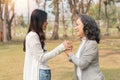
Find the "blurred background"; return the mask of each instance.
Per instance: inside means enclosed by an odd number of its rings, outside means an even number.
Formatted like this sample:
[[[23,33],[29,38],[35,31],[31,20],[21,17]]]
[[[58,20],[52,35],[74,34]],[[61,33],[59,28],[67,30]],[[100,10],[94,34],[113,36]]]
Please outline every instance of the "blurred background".
[[[49,50],[51,50],[54,48],[63,41],[66,40],[71,40],[73,41],[74,51],[73,49],[74,53],[76,51],[79,44],[80,44],[80,39],[76,38],[74,30],[76,16],[76,11],[80,13],[81,14],[86,14],[92,16],[96,21],[101,31],[101,42],[99,45],[100,49],[99,53],[100,63],[101,68],[106,78],[106,80],[119,80],[120,76],[120,0],[0,0],[0,80],[22,80],[22,75],[24,60],[24,53],[22,50],[22,44],[27,32],[28,26],[29,28],[30,18],[31,12],[35,9],[40,9],[45,10],[48,14],[48,24],[46,32],[47,41],[46,39],[47,46],[45,47]],[[52,70],[52,80],[73,80],[73,66],[72,64],[68,62],[67,58],[64,53],[59,56],[53,59],[49,62]],[[56,69],[60,69],[59,71]]]

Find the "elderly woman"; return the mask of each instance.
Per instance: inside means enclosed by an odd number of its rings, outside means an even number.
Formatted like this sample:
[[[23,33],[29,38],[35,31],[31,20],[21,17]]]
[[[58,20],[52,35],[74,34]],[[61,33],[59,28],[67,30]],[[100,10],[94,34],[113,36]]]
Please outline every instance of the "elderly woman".
[[[75,28],[76,34],[80,39],[81,37],[82,42],[78,49],[77,53],[75,54],[73,54],[72,50],[67,50],[65,51],[69,58],[69,61],[73,63],[75,65],[75,69],[74,73],[75,75],[75,79],[73,80],[104,80],[104,77],[100,69],[99,65],[98,52],[99,52],[98,49],[98,44],[100,41],[100,31],[94,19],[87,15],[81,14],[83,15],[79,15],[77,21],[76,19],[76,24]]]

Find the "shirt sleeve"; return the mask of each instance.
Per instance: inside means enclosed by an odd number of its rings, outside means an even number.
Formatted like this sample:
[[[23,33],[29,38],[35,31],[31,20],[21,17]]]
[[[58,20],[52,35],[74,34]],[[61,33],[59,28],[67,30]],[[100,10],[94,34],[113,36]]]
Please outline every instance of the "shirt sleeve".
[[[96,58],[98,53],[98,49],[97,44],[92,43],[94,44],[89,43],[86,48],[84,52],[84,54],[83,52],[80,58],[77,58],[73,53],[69,54],[69,61],[75,64],[76,65],[81,67],[81,69],[84,69],[89,66],[89,65],[93,60],[94,59]]]
[[[32,52],[34,57],[41,62],[45,62],[54,57],[58,55],[65,50],[65,48],[63,44],[64,43],[62,43],[54,49],[49,52],[45,53],[42,48],[41,45],[40,40],[39,42],[39,37],[38,36],[34,36],[31,41],[31,46]]]

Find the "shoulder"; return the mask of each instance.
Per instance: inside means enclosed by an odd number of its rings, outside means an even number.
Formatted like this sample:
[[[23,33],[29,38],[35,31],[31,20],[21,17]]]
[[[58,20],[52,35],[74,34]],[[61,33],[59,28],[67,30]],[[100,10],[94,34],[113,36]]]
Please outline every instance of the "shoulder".
[[[94,40],[88,40],[87,43],[87,47],[91,47],[89,48],[96,47],[97,48],[98,47],[98,43]]]
[[[32,31],[28,33],[26,37],[26,39],[30,39],[39,38],[38,34],[36,32],[32,32]]]
[[[87,42],[88,44],[92,44],[97,45],[98,43],[94,40],[88,40]]]
[[[27,45],[26,50],[29,49],[31,51],[32,51],[37,48],[41,49],[41,46],[38,34],[35,32],[29,32],[26,37],[26,47]]]
[[[35,32],[29,32],[26,37],[26,42],[39,43],[40,42],[38,34]]]

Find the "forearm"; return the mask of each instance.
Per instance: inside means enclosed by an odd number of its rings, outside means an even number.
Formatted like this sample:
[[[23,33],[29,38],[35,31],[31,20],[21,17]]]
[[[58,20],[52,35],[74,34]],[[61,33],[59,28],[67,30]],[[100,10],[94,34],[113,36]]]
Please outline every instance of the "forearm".
[[[46,53],[41,56],[41,60],[42,62],[47,61],[52,58],[58,55],[65,50],[65,48],[63,44],[60,44],[60,45],[56,47],[56,48],[51,51]]]
[[[82,59],[77,58],[73,53],[71,53],[67,56],[69,56],[69,61],[78,66],[82,68],[80,69],[83,69],[87,67],[89,63],[89,62],[86,61],[81,58]]]

